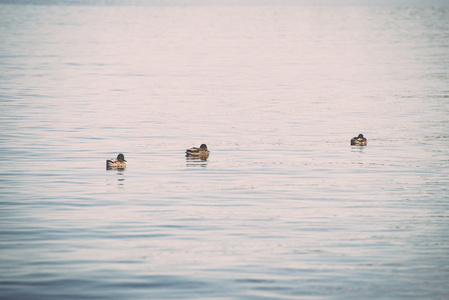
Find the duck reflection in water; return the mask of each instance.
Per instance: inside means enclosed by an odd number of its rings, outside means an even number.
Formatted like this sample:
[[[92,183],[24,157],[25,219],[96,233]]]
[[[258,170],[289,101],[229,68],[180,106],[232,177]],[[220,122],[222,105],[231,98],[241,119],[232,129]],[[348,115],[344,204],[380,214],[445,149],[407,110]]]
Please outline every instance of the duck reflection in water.
[[[367,146],[367,139],[362,135],[364,134],[359,134],[358,137],[353,137],[350,142],[351,146]]]
[[[106,185],[110,187],[122,189],[126,188],[125,187],[125,183],[124,172],[117,170],[119,172],[115,172],[108,174],[111,175],[107,177],[106,180]]]
[[[126,167],[126,161],[123,154],[121,152],[117,157],[116,159],[108,160],[106,162],[106,168],[109,170],[124,170]]]
[[[207,167],[207,159],[202,159],[195,157],[186,157],[186,166],[189,167],[203,167],[203,168]]]

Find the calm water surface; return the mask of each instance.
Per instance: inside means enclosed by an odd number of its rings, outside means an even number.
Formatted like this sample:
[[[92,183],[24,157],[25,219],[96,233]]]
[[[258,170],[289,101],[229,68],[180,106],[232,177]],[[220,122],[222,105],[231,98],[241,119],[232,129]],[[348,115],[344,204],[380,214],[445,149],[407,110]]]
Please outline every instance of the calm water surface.
[[[18,5],[0,4],[0,148],[2,160],[0,167],[0,299],[447,299],[449,295],[449,8],[441,3],[414,5],[347,5],[278,5],[265,1],[265,5],[166,5],[146,2],[103,2],[98,5],[69,5],[63,1]],[[211,151],[208,161],[185,160],[184,149],[206,143]],[[121,151],[129,163],[125,171],[105,171],[105,160],[113,158]],[[349,147],[349,139],[361,132],[369,139],[367,148]]]

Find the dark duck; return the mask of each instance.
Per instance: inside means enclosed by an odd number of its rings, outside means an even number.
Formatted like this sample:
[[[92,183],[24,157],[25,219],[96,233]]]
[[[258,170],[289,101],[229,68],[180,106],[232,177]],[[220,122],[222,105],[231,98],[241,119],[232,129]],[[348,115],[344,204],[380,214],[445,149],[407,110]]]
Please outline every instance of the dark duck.
[[[359,134],[358,137],[353,137],[351,140],[351,145],[354,146],[367,146],[367,139],[362,135],[364,134]]]

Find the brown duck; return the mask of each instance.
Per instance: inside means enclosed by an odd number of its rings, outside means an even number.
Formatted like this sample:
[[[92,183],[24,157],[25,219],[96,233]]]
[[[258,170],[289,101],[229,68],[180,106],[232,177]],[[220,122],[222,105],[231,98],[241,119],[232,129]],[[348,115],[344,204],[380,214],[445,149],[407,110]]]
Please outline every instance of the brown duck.
[[[205,144],[201,144],[200,148],[194,147],[186,150],[186,157],[196,157],[202,159],[207,159],[210,151],[207,149],[207,145]]]

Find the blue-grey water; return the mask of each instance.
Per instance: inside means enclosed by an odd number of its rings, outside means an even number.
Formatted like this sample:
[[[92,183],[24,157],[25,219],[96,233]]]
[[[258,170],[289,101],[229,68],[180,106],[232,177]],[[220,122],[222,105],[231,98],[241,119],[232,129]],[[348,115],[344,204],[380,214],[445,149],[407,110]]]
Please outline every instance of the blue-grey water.
[[[0,299],[448,299],[449,291],[449,5],[444,1],[316,1],[195,1],[24,1],[0,1]],[[205,142],[211,151],[208,161],[186,160],[184,150]],[[122,152],[127,160],[126,171],[107,171],[104,162]],[[362,132],[368,139],[368,147],[350,147],[349,140]]]

